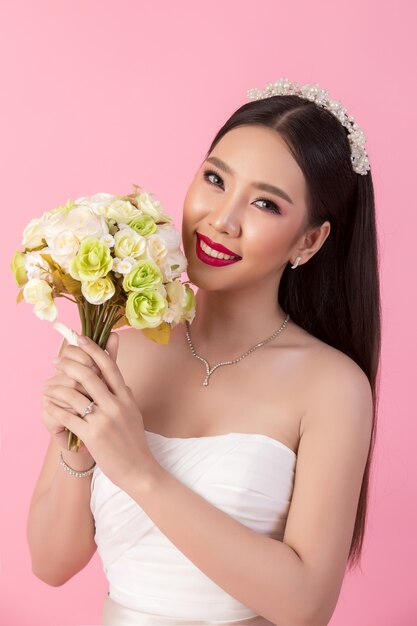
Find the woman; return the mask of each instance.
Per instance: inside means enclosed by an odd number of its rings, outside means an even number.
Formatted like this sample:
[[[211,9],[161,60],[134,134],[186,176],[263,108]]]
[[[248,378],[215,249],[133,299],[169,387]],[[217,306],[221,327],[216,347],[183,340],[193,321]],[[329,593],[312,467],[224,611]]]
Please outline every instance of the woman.
[[[89,340],[78,346],[64,345],[57,374],[46,382],[43,421],[53,436],[33,496],[27,524],[34,574],[51,585],[62,585],[84,567],[98,547],[111,588],[104,604],[102,623],[115,626],[176,624],[327,625],[337,603],[346,567],[359,564],[365,527],[370,462],[375,439],[376,385],[380,346],[380,311],[377,243],[372,179],[359,131],[354,136],[331,109],[278,80],[278,95],[266,89],[259,99],[242,105],[219,130],[185,197],[182,230],[189,280],[197,286],[195,320],[173,328],[169,345],[156,344],[132,327],[111,334],[105,352]],[[73,431],[86,444],[79,454],[67,451],[65,427]],[[80,480],[58,466],[60,452],[64,469],[81,470]],[[216,249],[228,254],[228,262],[220,261]]]

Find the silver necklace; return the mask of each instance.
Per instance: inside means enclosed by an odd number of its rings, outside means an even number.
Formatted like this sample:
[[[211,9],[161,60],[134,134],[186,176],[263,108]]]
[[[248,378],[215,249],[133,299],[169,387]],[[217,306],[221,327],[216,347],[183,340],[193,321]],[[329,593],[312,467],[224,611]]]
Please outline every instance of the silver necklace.
[[[258,348],[270,341],[282,331],[285,327],[290,317],[288,313],[286,317],[280,328],[273,333],[270,337],[259,343],[258,343],[246,352],[236,359],[229,361],[219,363],[215,365],[211,368],[207,360],[203,357],[197,354],[193,345],[189,332],[190,325],[188,320],[186,320],[186,335],[188,344],[194,356],[199,359],[205,363],[206,371],[206,376],[202,384],[204,386],[208,386],[209,382],[208,383],[209,378],[214,371],[219,367],[224,365],[237,363],[247,356],[253,351]]]

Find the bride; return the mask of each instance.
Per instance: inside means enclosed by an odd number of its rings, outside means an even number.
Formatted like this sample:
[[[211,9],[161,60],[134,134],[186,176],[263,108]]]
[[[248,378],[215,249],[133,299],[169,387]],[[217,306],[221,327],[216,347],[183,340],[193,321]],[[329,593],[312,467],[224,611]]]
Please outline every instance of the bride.
[[[133,327],[111,333],[105,352],[89,339],[75,347],[62,342],[56,374],[45,382],[42,420],[52,437],[31,500],[27,531],[34,575],[53,587],[63,585],[85,567],[98,549],[110,587],[104,600],[102,623],[120,626],[178,624],[327,625],[335,609],[347,567],[358,566],[364,537],[370,464],[375,436],[376,384],[380,350],[379,281],[373,185],[363,144],[329,108],[294,92],[272,94],[266,90],[260,98],[239,107],[219,130],[186,193],[182,219],[182,238],[189,280],[197,287],[194,322],[174,326],[168,346],[157,344]],[[67,427],[85,443],[79,453],[67,451]]]

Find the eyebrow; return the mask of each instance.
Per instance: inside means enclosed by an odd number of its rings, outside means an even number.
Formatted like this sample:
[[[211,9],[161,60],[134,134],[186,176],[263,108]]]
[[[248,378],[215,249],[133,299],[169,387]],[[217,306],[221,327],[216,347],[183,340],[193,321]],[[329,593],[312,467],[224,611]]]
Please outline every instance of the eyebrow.
[[[292,204],[295,204],[290,197],[286,192],[279,188],[267,183],[257,182],[252,184],[257,189],[269,192],[282,198],[286,200]],[[206,161],[212,163],[230,175],[234,175],[235,173],[233,169],[218,157],[213,156],[207,158]]]

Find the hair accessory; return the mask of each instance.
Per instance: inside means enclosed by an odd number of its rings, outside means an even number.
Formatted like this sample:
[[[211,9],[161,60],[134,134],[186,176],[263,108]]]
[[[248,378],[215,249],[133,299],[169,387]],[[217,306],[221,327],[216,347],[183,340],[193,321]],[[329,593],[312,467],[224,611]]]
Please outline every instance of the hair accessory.
[[[321,87],[318,83],[312,84],[306,84],[300,87],[296,81],[292,82],[285,78],[281,78],[274,82],[267,84],[263,90],[255,87],[248,90],[247,95],[250,100],[257,100],[279,95],[295,95],[307,99],[328,110],[340,120],[341,124],[349,131],[348,138],[350,143],[352,168],[358,174],[365,175],[370,169],[370,165],[367,153],[364,146],[366,141],[363,130],[354,122],[354,118],[348,114],[340,101],[330,99],[327,90]]]
[[[204,386],[208,386],[209,382],[208,381],[211,375],[218,367],[229,364],[233,364],[238,362],[248,355],[257,348],[261,347],[261,346],[270,341],[284,329],[288,322],[290,316],[288,313],[282,325],[268,338],[258,343],[242,355],[232,361],[222,362],[215,365],[211,368],[207,360],[203,357],[197,354],[193,345],[189,332],[190,325],[188,320],[185,321],[186,327],[186,335],[188,344],[194,356],[205,363],[206,369],[206,376],[202,384]]]
[[[83,476],[88,476],[93,473],[96,463],[90,468],[84,471],[79,471],[75,470],[68,465],[67,464],[64,460],[63,457],[62,452],[61,450],[60,457],[61,457],[60,464],[64,469],[72,475],[78,478],[85,477]]]

